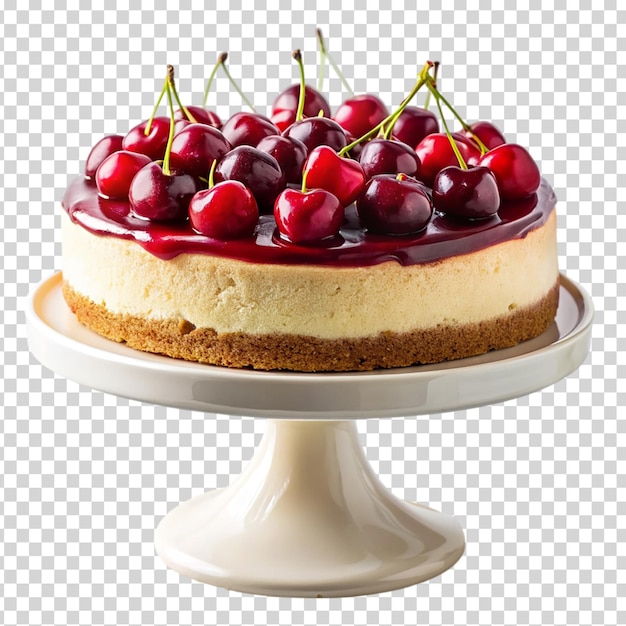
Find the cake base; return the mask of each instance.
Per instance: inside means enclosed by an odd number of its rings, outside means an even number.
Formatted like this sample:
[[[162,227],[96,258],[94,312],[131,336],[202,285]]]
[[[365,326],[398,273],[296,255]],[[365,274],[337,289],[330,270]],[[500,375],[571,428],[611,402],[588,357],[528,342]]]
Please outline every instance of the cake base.
[[[213,329],[197,328],[184,319],[158,320],[142,318],[126,314],[115,314],[74,291],[68,283],[64,282],[63,291],[66,301],[81,323],[108,339],[124,343],[135,349],[186,360],[228,367],[309,372],[326,371],[361,371],[441,362],[473,356],[515,345],[542,334],[555,317],[558,304],[559,284],[558,280],[550,292],[534,306],[516,309],[506,316],[478,323],[452,326],[441,325],[433,328],[404,333],[389,332],[362,338],[326,339],[296,335],[228,333],[217,333]]]

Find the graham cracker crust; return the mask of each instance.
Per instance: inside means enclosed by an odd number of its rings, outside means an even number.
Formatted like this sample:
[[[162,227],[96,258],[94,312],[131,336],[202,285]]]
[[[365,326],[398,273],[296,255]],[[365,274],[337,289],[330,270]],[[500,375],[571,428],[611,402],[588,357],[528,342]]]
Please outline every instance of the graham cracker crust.
[[[478,355],[490,351],[513,346],[542,334],[554,319],[558,305],[559,285],[558,280],[547,296],[534,306],[512,311],[510,315],[484,322],[459,326],[443,326],[401,334],[390,332],[367,338],[331,340],[297,335],[253,335],[242,333],[219,334],[212,329],[198,328],[185,319],[153,320],[113,313],[76,292],[64,281],[63,289],[65,300],[80,322],[98,334],[138,350],[186,360],[233,368],[249,368],[261,370],[285,370],[302,372],[365,371],[381,368],[405,367],[410,365],[435,363]]]

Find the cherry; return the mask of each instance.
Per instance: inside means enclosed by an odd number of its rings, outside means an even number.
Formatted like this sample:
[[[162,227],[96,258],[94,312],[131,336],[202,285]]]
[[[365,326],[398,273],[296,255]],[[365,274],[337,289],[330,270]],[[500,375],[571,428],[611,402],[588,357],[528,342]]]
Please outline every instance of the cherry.
[[[496,179],[492,172],[486,167],[479,166],[468,169],[463,169],[457,166],[448,166],[441,170],[435,178],[433,189],[433,204],[435,209],[450,215],[472,219],[481,219],[490,217],[498,211],[500,204],[500,196]]]
[[[129,191],[130,205],[137,216],[155,221],[165,221],[180,220],[186,217],[190,200],[199,189],[200,185],[196,178],[186,173],[173,171],[166,173],[161,163],[153,161],[139,170],[133,179]]]
[[[319,91],[306,84],[301,53],[298,49],[293,51],[292,56],[297,62],[300,76],[300,80],[298,84],[291,85],[276,98],[273,104],[271,116],[272,120],[282,132],[295,122],[307,117],[315,117],[321,115],[325,117],[330,117],[330,107],[326,99]]]
[[[285,178],[287,184],[300,184],[302,180],[302,172],[304,163],[308,152],[306,146],[298,140],[290,137],[284,137],[280,135],[272,135],[262,139],[257,146],[257,149],[267,153],[275,158],[284,174]]]
[[[373,139],[377,135],[385,139],[391,139],[395,123],[407,107],[409,101],[412,99],[422,86],[427,83],[428,78],[427,74],[431,64],[428,62],[424,67],[420,73],[418,79],[410,92],[397,109],[377,124],[363,135],[353,140],[338,152],[342,156],[352,151],[360,145],[369,140]]]
[[[206,189],[198,191],[192,198],[189,205],[189,214],[191,223],[194,229],[200,233],[209,237],[224,240],[236,239],[251,236],[254,232],[258,219],[259,213],[256,201],[250,190],[241,182],[234,180],[226,180]]]
[[[156,221],[182,220],[187,217],[189,203],[194,194],[200,189],[200,184],[197,178],[187,173],[170,169],[170,160],[175,124],[172,92],[177,98],[173,79],[174,71],[172,66],[168,65],[163,89],[155,107],[155,112],[164,93],[167,94],[170,114],[168,134],[162,162],[152,161],[139,170],[132,180],[129,191],[129,199],[131,207],[137,216]],[[154,118],[153,110],[153,122],[160,118]]]
[[[379,174],[392,174],[403,173],[412,177],[419,177],[421,163],[414,149],[403,142],[381,138],[376,138],[367,143],[363,147],[359,157],[359,161],[368,179]]]
[[[231,116],[222,127],[222,133],[233,147],[244,145],[256,147],[259,142],[265,137],[280,134],[278,128],[266,117],[257,113],[239,112]]]
[[[460,132],[474,142],[474,135],[478,137],[487,148],[490,149],[497,147],[499,145],[506,143],[506,140],[498,128],[490,122],[486,121],[478,121],[469,125],[470,130],[463,130]]]
[[[421,184],[416,180],[403,174],[395,175],[376,175],[368,182],[356,205],[358,214],[362,224],[372,232],[393,235],[404,235],[418,232],[425,228],[432,216],[433,211],[431,200]]]
[[[331,148],[327,146],[318,146],[309,153],[303,169],[303,177],[308,188],[319,188],[327,190],[337,197],[344,207],[355,201],[365,187],[366,177],[360,163],[349,158],[340,156]]]
[[[272,122],[278,127],[281,132],[295,122],[300,88],[300,84],[293,84],[278,95],[273,103],[270,117]],[[314,117],[318,116],[321,110],[324,117],[330,117],[331,113],[330,107],[326,99],[319,91],[306,84],[303,115],[306,117]]]
[[[219,159],[230,150],[231,146],[219,130],[209,125],[198,123],[191,123],[174,135],[170,155],[171,165],[174,169],[184,171],[196,177],[206,177],[214,161]]]
[[[260,212],[265,213],[271,213],[273,209],[275,200],[278,195],[286,186],[285,177],[276,159],[268,154],[250,146],[243,145],[237,147],[225,154],[217,164],[215,172],[215,181],[220,182],[224,180],[238,180],[248,187],[256,199]]]
[[[466,135],[460,132],[451,132],[450,135],[455,141],[457,146],[461,143],[466,145],[469,149],[469,153],[465,154],[466,165],[476,166],[482,155],[479,147],[477,143]]]
[[[355,143],[356,138],[349,134],[346,134],[346,140],[348,145],[352,145],[349,151],[345,151],[344,154],[353,158],[359,160],[363,147],[368,143],[366,142]]]
[[[278,230],[282,235],[295,244],[303,244],[316,242],[333,236],[338,233],[343,221],[344,211],[341,203],[338,198],[331,193],[323,189],[315,189],[308,191],[291,189],[287,188],[280,193],[276,200],[274,208],[274,214]]]
[[[536,192],[539,187],[541,180],[539,168],[527,150],[518,144],[509,144],[505,143],[490,150],[479,159],[479,164],[488,168],[494,173],[502,200],[515,200],[529,196]]]
[[[421,162],[420,179],[424,181],[431,188],[437,173],[447,166],[459,164],[457,157],[451,146],[449,137],[444,133],[434,133],[424,138],[418,145],[415,151]],[[463,141],[455,141],[456,145],[461,155],[466,163],[470,158],[479,159],[480,155],[478,149]]]
[[[187,118],[183,119],[178,119],[175,121],[174,128],[174,135],[176,135],[184,128],[192,124]]]
[[[298,104],[295,117],[295,122],[283,131],[283,136],[295,138],[304,143],[309,152],[318,146],[323,145],[329,146],[337,151],[347,145],[346,135],[341,126],[329,118],[320,116],[303,119],[305,99],[305,84],[304,67],[300,50],[296,49],[292,54],[298,65],[300,74],[300,80]]]
[[[97,169],[95,177],[96,184],[99,192],[103,197],[111,199],[124,199],[128,198],[131,182],[138,171],[151,162],[148,156],[138,153],[121,150],[108,156]]]
[[[110,155],[122,149],[123,135],[110,135],[102,138],[94,145],[87,158],[85,166],[85,177],[90,180],[95,176],[96,171],[102,162]]]
[[[152,161],[163,159],[164,154],[168,139],[170,124],[170,120],[166,117],[154,117],[150,124],[150,120],[141,123],[130,130],[123,139],[122,148],[129,151],[136,152],[147,155]],[[148,134],[144,131],[149,128]]]
[[[427,135],[439,132],[439,124],[434,114],[425,108],[407,105],[419,89],[425,84],[434,83],[434,79],[429,74],[430,68],[434,66],[435,76],[439,64],[427,61],[420,73],[418,82],[401,104],[397,111],[384,121],[383,136],[386,140],[394,137],[410,146],[417,146]],[[431,96],[429,92],[427,99]]]
[[[324,145],[338,151],[347,145],[347,140],[345,132],[337,122],[325,117],[313,117],[297,121],[286,129],[283,133],[284,136],[294,138],[304,143],[309,152],[318,146]]]
[[[428,135],[439,132],[439,123],[434,113],[421,107],[413,106],[406,106],[398,118],[393,127],[393,135],[399,140],[411,146],[415,147]]]
[[[196,123],[202,123],[220,129],[222,126],[222,121],[216,113],[203,107],[191,105],[186,107],[186,108],[192,116]],[[185,113],[182,109],[178,109],[175,114],[175,120],[186,120],[188,119]]]
[[[344,101],[338,108],[332,118],[343,128],[346,133],[356,137],[360,137],[368,132],[388,116],[389,112],[386,106],[377,96],[370,94],[357,95]]]

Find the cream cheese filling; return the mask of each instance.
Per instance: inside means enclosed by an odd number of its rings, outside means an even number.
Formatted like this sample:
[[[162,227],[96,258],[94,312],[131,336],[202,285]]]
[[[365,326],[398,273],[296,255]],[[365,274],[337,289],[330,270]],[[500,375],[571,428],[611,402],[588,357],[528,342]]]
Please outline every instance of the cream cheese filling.
[[[297,334],[329,339],[366,337],[386,332],[402,333],[439,326],[481,322],[507,315],[511,310],[535,305],[552,289],[558,277],[556,230],[556,216],[553,210],[546,223],[523,238],[511,240],[479,251],[430,264],[403,266],[396,262],[353,268],[303,265],[259,264],[201,254],[182,254],[170,260],[160,260],[134,242],[114,237],[94,235],[72,222],[63,210],[62,234],[64,278],[75,291],[112,312],[154,319],[184,319],[199,327],[211,328],[220,333],[241,332],[255,334]]]

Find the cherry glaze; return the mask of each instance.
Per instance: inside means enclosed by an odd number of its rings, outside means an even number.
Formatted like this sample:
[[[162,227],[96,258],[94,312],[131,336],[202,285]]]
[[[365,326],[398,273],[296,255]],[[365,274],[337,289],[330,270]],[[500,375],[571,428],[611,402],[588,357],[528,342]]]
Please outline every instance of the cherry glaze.
[[[449,218],[436,214],[426,228],[416,235],[400,236],[373,235],[364,231],[359,222],[354,205],[349,206],[339,235],[329,246],[300,246],[285,242],[275,235],[276,227],[273,215],[261,215],[254,235],[240,240],[220,241],[200,235],[193,230],[188,220],[179,224],[161,224],[140,219],[132,215],[128,202],[107,200],[100,197],[93,182],[80,177],[70,184],[61,202],[72,220],[94,234],[134,240],[151,254],[163,259],[170,259],[182,253],[204,253],[258,263],[291,264],[313,263],[318,265],[352,267],[373,265],[387,261],[396,261],[403,265],[435,262],[446,258],[476,251],[509,239],[521,238],[547,221],[556,201],[552,188],[543,180],[536,194],[524,200],[504,203],[497,214],[491,218],[472,222]]]

